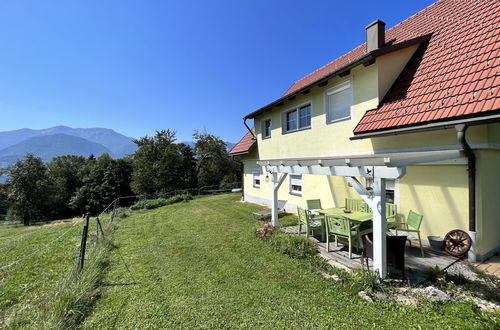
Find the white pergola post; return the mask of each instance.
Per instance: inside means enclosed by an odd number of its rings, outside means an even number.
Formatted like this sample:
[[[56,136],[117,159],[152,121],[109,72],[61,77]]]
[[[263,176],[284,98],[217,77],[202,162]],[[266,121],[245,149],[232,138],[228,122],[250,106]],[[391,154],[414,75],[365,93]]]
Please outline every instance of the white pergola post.
[[[279,188],[284,181],[287,175],[287,173],[282,173],[278,180],[278,176],[276,172],[273,172],[272,175],[272,188],[273,186],[272,193],[271,205],[272,211],[271,223],[274,227],[278,226],[278,192]]]
[[[385,178],[374,178],[373,189],[374,189],[371,207],[373,212],[373,252],[374,256],[373,265],[374,271],[377,271],[380,277],[384,279],[387,275],[386,234],[387,227],[386,220],[385,189]]]
[[[381,278],[385,278],[387,275],[386,239],[386,227],[387,229],[386,218],[385,191],[385,178],[373,178],[373,192],[370,194],[360,182],[354,177],[346,177],[347,180],[372,210],[373,214],[373,246],[374,270],[377,271]]]

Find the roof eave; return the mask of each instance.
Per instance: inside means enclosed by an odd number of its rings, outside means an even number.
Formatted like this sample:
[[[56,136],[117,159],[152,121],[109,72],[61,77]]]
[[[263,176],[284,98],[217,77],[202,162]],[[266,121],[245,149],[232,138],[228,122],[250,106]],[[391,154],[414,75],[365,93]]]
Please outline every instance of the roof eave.
[[[243,118],[244,120],[251,119],[267,110],[268,112],[273,107],[278,104],[296,96],[301,93],[338,75],[341,73],[351,69],[366,62],[373,60],[378,57],[395,51],[428,41],[433,34],[429,34],[411,39],[400,43],[387,46],[373,51],[353,62],[336,70],[328,75],[305,86],[292,93],[288,94],[257,110],[247,115]]]
[[[481,116],[476,115],[472,117],[460,118],[453,118],[443,121],[426,123],[424,124],[416,124],[411,126],[395,128],[383,129],[375,131],[360,133],[355,133],[354,136],[350,137],[350,140],[358,140],[370,138],[399,135],[444,129],[448,129],[453,128],[457,125],[461,124],[474,125],[479,125],[500,122],[500,109],[489,111],[495,113],[482,113]]]

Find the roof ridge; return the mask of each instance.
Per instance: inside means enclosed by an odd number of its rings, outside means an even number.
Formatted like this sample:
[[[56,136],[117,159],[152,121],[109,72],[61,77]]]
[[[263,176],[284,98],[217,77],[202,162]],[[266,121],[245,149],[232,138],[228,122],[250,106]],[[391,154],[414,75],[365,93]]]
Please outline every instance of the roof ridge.
[[[349,55],[359,49],[359,48],[366,47],[366,42],[363,43],[355,47],[346,53],[334,59],[322,66],[299,79],[294,81],[292,84],[282,95],[283,96],[287,95],[292,88],[298,83],[306,79],[321,70],[344,57]],[[428,10],[432,7],[443,2],[449,1],[453,1],[457,2],[457,0],[439,0],[427,6],[413,15],[398,23],[386,31],[386,33],[390,33],[393,29],[397,27],[416,16]],[[409,31],[403,31],[415,37],[419,35]],[[350,62],[353,60],[351,59],[348,61]]]

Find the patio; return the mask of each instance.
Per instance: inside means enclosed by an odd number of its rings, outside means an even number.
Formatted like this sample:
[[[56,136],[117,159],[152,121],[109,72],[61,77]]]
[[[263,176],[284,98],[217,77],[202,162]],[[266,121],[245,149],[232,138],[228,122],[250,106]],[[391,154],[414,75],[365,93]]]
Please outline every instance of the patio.
[[[425,279],[425,272],[430,269],[436,267],[443,269],[458,259],[443,252],[440,252],[430,249],[430,247],[424,245],[424,250],[425,256],[423,259],[418,244],[413,243],[411,247],[407,244],[405,250],[405,276],[409,279],[411,283],[417,283]],[[331,264],[337,268],[350,269],[361,269],[367,265],[362,263],[361,253],[355,250],[352,255],[352,259],[349,259],[347,245],[340,242],[337,247],[332,241],[330,244],[330,251],[326,252],[326,244],[320,241],[319,236],[309,238],[317,244],[319,254]],[[450,272],[463,272],[467,267],[466,262],[460,261],[449,269]],[[298,226],[289,226],[281,228],[283,232],[289,234],[298,235]],[[395,277],[400,277],[400,271],[391,268],[390,271]],[[370,270],[373,270],[373,260],[368,258],[368,263]],[[305,236],[305,229],[300,233]]]

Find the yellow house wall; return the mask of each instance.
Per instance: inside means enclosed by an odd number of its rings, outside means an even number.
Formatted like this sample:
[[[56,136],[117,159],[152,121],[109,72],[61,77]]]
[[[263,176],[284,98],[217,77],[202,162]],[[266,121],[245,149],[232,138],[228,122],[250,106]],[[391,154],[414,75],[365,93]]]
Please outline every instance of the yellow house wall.
[[[500,246],[500,199],[498,190],[500,186],[500,177],[498,171],[500,168],[500,150],[481,150],[475,151],[477,172],[476,170],[476,209],[477,219],[476,223],[477,241],[479,248],[478,254],[482,255]]]
[[[434,165],[432,166],[408,166],[406,175],[401,178],[399,187],[400,191],[400,208],[399,213],[404,217],[412,210],[424,216],[421,226],[421,237],[427,241],[427,236],[432,235],[443,237],[449,231],[456,228],[464,230],[468,230],[468,197],[467,168],[465,165]]]
[[[396,51],[380,57],[377,59],[378,65],[378,82],[379,94],[382,98],[384,96],[392,85],[414,53],[418,47],[418,44],[410,47]]]
[[[261,159],[288,157],[308,155],[320,155],[336,153],[346,153],[370,149],[370,142],[365,140],[351,141],[349,139],[355,126],[367,109],[375,108],[378,104],[377,77],[377,63],[367,67],[360,66],[352,70],[348,77],[331,79],[328,85],[321,88],[317,87],[312,89],[310,94],[302,95],[292,102],[288,102],[281,106],[256,118],[255,125]],[[338,83],[349,79],[352,81],[354,102],[351,119],[326,125],[324,90],[329,88]],[[281,117],[282,113],[310,100],[312,107],[311,128],[286,134],[282,133]],[[270,118],[272,122],[271,139],[262,139],[261,128],[261,120]]]
[[[412,48],[378,58],[375,63],[367,67],[361,65],[351,70],[351,74],[346,77],[330,79],[328,85],[321,87],[314,87],[308,95],[299,95],[296,99],[255,118],[254,123],[257,135],[258,151],[245,158],[245,194],[270,204],[271,195],[271,182],[265,182],[265,172],[262,168],[261,188],[252,188],[252,169],[257,167],[255,160],[293,157],[409,151],[416,151],[460,148],[455,129],[440,130],[352,141],[353,130],[366,111],[377,107],[380,101],[416,48]],[[399,180],[399,213],[405,217],[411,209],[425,216],[420,230],[422,238],[426,240],[429,235],[444,236],[449,230],[457,228],[468,231],[468,195],[467,166],[462,165],[407,166],[407,173]],[[477,150],[478,158],[477,201],[477,225],[479,253],[481,255],[499,246],[500,228],[500,219],[494,214],[500,214],[500,204],[497,200],[497,188],[500,182],[497,170],[500,166],[500,151],[486,150]],[[323,207],[343,206],[345,197],[360,198],[354,189],[347,186],[345,178],[309,175],[303,175],[303,197],[289,195],[289,177],[285,181],[278,192],[280,200],[287,200],[289,204],[305,206],[306,199],[321,199]],[[330,124],[326,123],[324,91],[334,85],[347,79],[351,80],[353,87],[353,106],[351,119]],[[311,128],[287,134],[282,133],[282,113],[306,102],[311,102],[312,108]],[[496,147],[500,146],[500,123],[470,127],[467,132],[467,139],[474,149]],[[272,118],[271,139],[262,139],[261,120]]]

